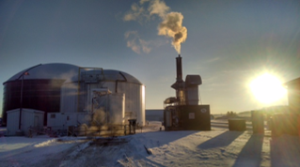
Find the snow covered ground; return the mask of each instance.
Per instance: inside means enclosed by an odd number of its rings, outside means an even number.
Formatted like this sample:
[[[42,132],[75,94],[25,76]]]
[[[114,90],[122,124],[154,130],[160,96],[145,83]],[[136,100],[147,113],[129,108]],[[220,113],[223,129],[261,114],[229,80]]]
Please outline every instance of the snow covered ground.
[[[0,137],[0,166],[3,167],[8,166],[12,167],[12,166],[16,167],[23,166],[46,166],[42,163],[47,163],[51,166],[50,164],[58,164],[62,160],[64,155],[66,155],[68,150],[77,145],[83,142],[82,140],[78,140],[67,142],[57,142],[57,139],[53,138],[50,138],[46,136],[40,136],[35,138],[19,137]],[[58,165],[53,165],[56,166]]]
[[[218,127],[213,127],[211,131],[175,131],[169,132],[163,131],[159,131],[161,122],[150,122],[149,126],[143,129],[142,134],[140,128],[135,135],[119,137],[124,142],[111,142],[103,144],[95,143],[90,140],[82,140],[85,138],[64,137],[59,140],[42,136],[32,138],[20,137],[0,137],[0,166],[58,166],[63,167],[72,166],[76,167],[87,166],[179,166],[276,166],[280,167],[287,166],[300,166],[300,146],[299,137],[286,135],[274,138],[271,137],[269,132],[263,135],[253,135],[251,131],[240,132],[230,131],[226,128]],[[115,139],[112,141],[119,141]]]

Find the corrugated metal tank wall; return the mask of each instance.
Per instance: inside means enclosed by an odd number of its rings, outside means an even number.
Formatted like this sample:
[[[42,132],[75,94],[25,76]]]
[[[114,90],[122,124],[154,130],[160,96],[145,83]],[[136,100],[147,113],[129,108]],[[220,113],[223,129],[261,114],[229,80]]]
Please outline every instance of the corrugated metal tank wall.
[[[73,112],[77,112],[78,96],[78,84],[73,82],[66,82],[62,85],[61,92],[61,98],[60,103],[61,103],[60,107],[60,111],[63,112],[68,112],[66,113]]]
[[[32,79],[30,80],[24,80],[23,83],[22,107],[25,108],[37,109],[35,110],[45,111],[45,118],[44,120],[45,126],[47,121],[46,117],[46,113],[51,112],[59,112],[60,108],[60,97],[61,93],[60,86],[65,80],[51,79]],[[11,81],[4,84],[3,108],[2,117],[6,123],[6,111],[12,110],[21,107],[20,98],[21,100],[21,80],[17,80],[15,81]]]
[[[134,83],[121,81],[105,81],[105,80],[98,83],[80,83],[80,92],[78,96],[77,91],[78,93],[78,83],[63,83],[62,89],[61,112],[83,112],[92,113],[92,91],[95,89],[101,89],[105,88],[111,91],[112,94],[116,93],[119,94],[125,94],[125,108],[124,106],[125,114],[125,123],[127,123],[127,119],[132,118],[136,118],[138,123],[141,125],[145,125],[145,86],[141,84]],[[77,107],[78,102],[80,103]],[[74,97],[73,94],[76,94]],[[79,100],[78,99],[79,96]],[[78,107],[78,111],[77,108]]]
[[[129,118],[136,118],[138,123],[141,125],[145,125],[145,92],[144,85],[141,85],[133,83],[129,83],[123,82],[125,83],[120,83],[118,86],[118,92],[126,94],[125,95],[125,116]]]
[[[116,82],[107,81],[104,81],[100,84],[89,84],[87,87],[87,92],[92,92],[92,89],[101,88],[107,88],[113,93],[118,92],[116,93],[125,94],[125,116],[129,118],[136,118],[138,123],[142,125],[145,125],[145,92],[144,85],[137,84],[135,83],[123,82],[119,82],[116,88],[116,85],[115,87]],[[91,111],[91,95],[87,95],[85,106],[86,111]]]
[[[114,93],[109,95],[109,123],[116,124],[124,124],[125,120],[124,121],[125,111],[125,94],[119,93]]]

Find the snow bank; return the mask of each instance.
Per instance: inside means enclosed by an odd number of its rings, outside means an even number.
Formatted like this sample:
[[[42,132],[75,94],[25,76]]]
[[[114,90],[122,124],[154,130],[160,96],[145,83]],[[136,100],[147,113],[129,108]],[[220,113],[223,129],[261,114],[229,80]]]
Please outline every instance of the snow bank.
[[[38,144],[35,144],[34,147],[44,147],[49,145],[53,142],[57,141],[57,139],[52,139],[45,141]]]

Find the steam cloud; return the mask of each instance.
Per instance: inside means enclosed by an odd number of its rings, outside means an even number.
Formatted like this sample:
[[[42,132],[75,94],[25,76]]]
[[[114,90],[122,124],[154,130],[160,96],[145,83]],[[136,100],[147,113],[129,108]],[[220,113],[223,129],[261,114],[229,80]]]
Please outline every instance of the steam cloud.
[[[170,9],[165,3],[164,1],[158,0],[140,0],[140,5],[139,5],[135,3],[131,6],[131,11],[128,12],[124,17],[124,21],[138,21],[140,22],[146,18],[147,20],[151,18],[152,15],[158,15],[163,21],[159,24],[158,29],[158,35],[162,35],[165,36],[170,37],[173,39],[172,44],[177,52],[180,53],[181,49],[181,43],[185,42],[187,38],[187,28],[183,26],[182,25],[183,18],[184,18],[182,14],[178,12],[172,12],[168,13]],[[134,42],[130,41],[129,44],[127,41],[127,46],[131,48],[136,52],[140,52],[137,46]],[[148,11],[144,9],[141,5],[142,5],[147,2],[149,2],[149,4]],[[142,41],[145,42],[147,41]]]
[[[152,41],[146,41],[140,38],[137,32],[135,31],[129,31],[125,33],[125,39],[127,39],[127,47],[131,48],[132,50],[138,54],[141,54],[141,52],[148,53],[151,51],[151,47],[150,46],[152,43]]]
[[[148,10],[150,13],[150,15],[156,14],[162,18],[164,18],[165,17],[167,12],[168,12],[170,8],[165,4],[165,2],[158,0],[152,0],[148,9]]]
[[[187,31],[186,27],[182,26],[182,22],[183,18],[184,18],[182,14],[177,12],[171,12],[165,16],[163,22],[159,24],[158,31],[159,29],[158,35],[163,35],[174,38],[172,44],[177,52],[180,53],[181,49],[181,43],[185,42],[185,41],[187,37]]]
[[[144,8],[139,6],[139,5],[134,3],[131,7],[130,13],[129,11],[124,17],[123,20],[126,21],[139,21],[141,23],[143,19],[143,17],[147,17],[146,14],[146,12]]]

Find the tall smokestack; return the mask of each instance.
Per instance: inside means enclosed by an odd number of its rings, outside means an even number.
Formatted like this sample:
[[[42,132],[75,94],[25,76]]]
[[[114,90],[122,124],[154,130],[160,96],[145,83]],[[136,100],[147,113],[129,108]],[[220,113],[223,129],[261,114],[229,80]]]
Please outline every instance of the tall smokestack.
[[[177,74],[176,78],[177,76],[176,81],[179,82],[177,81],[182,81],[182,59],[180,55],[180,53],[177,58],[176,56],[176,64]]]
[[[182,59],[180,55],[180,53],[177,58],[176,56],[176,73],[177,71],[176,81],[171,87],[175,89],[176,91],[176,96],[178,103],[178,105],[185,105],[185,83],[182,78]]]

